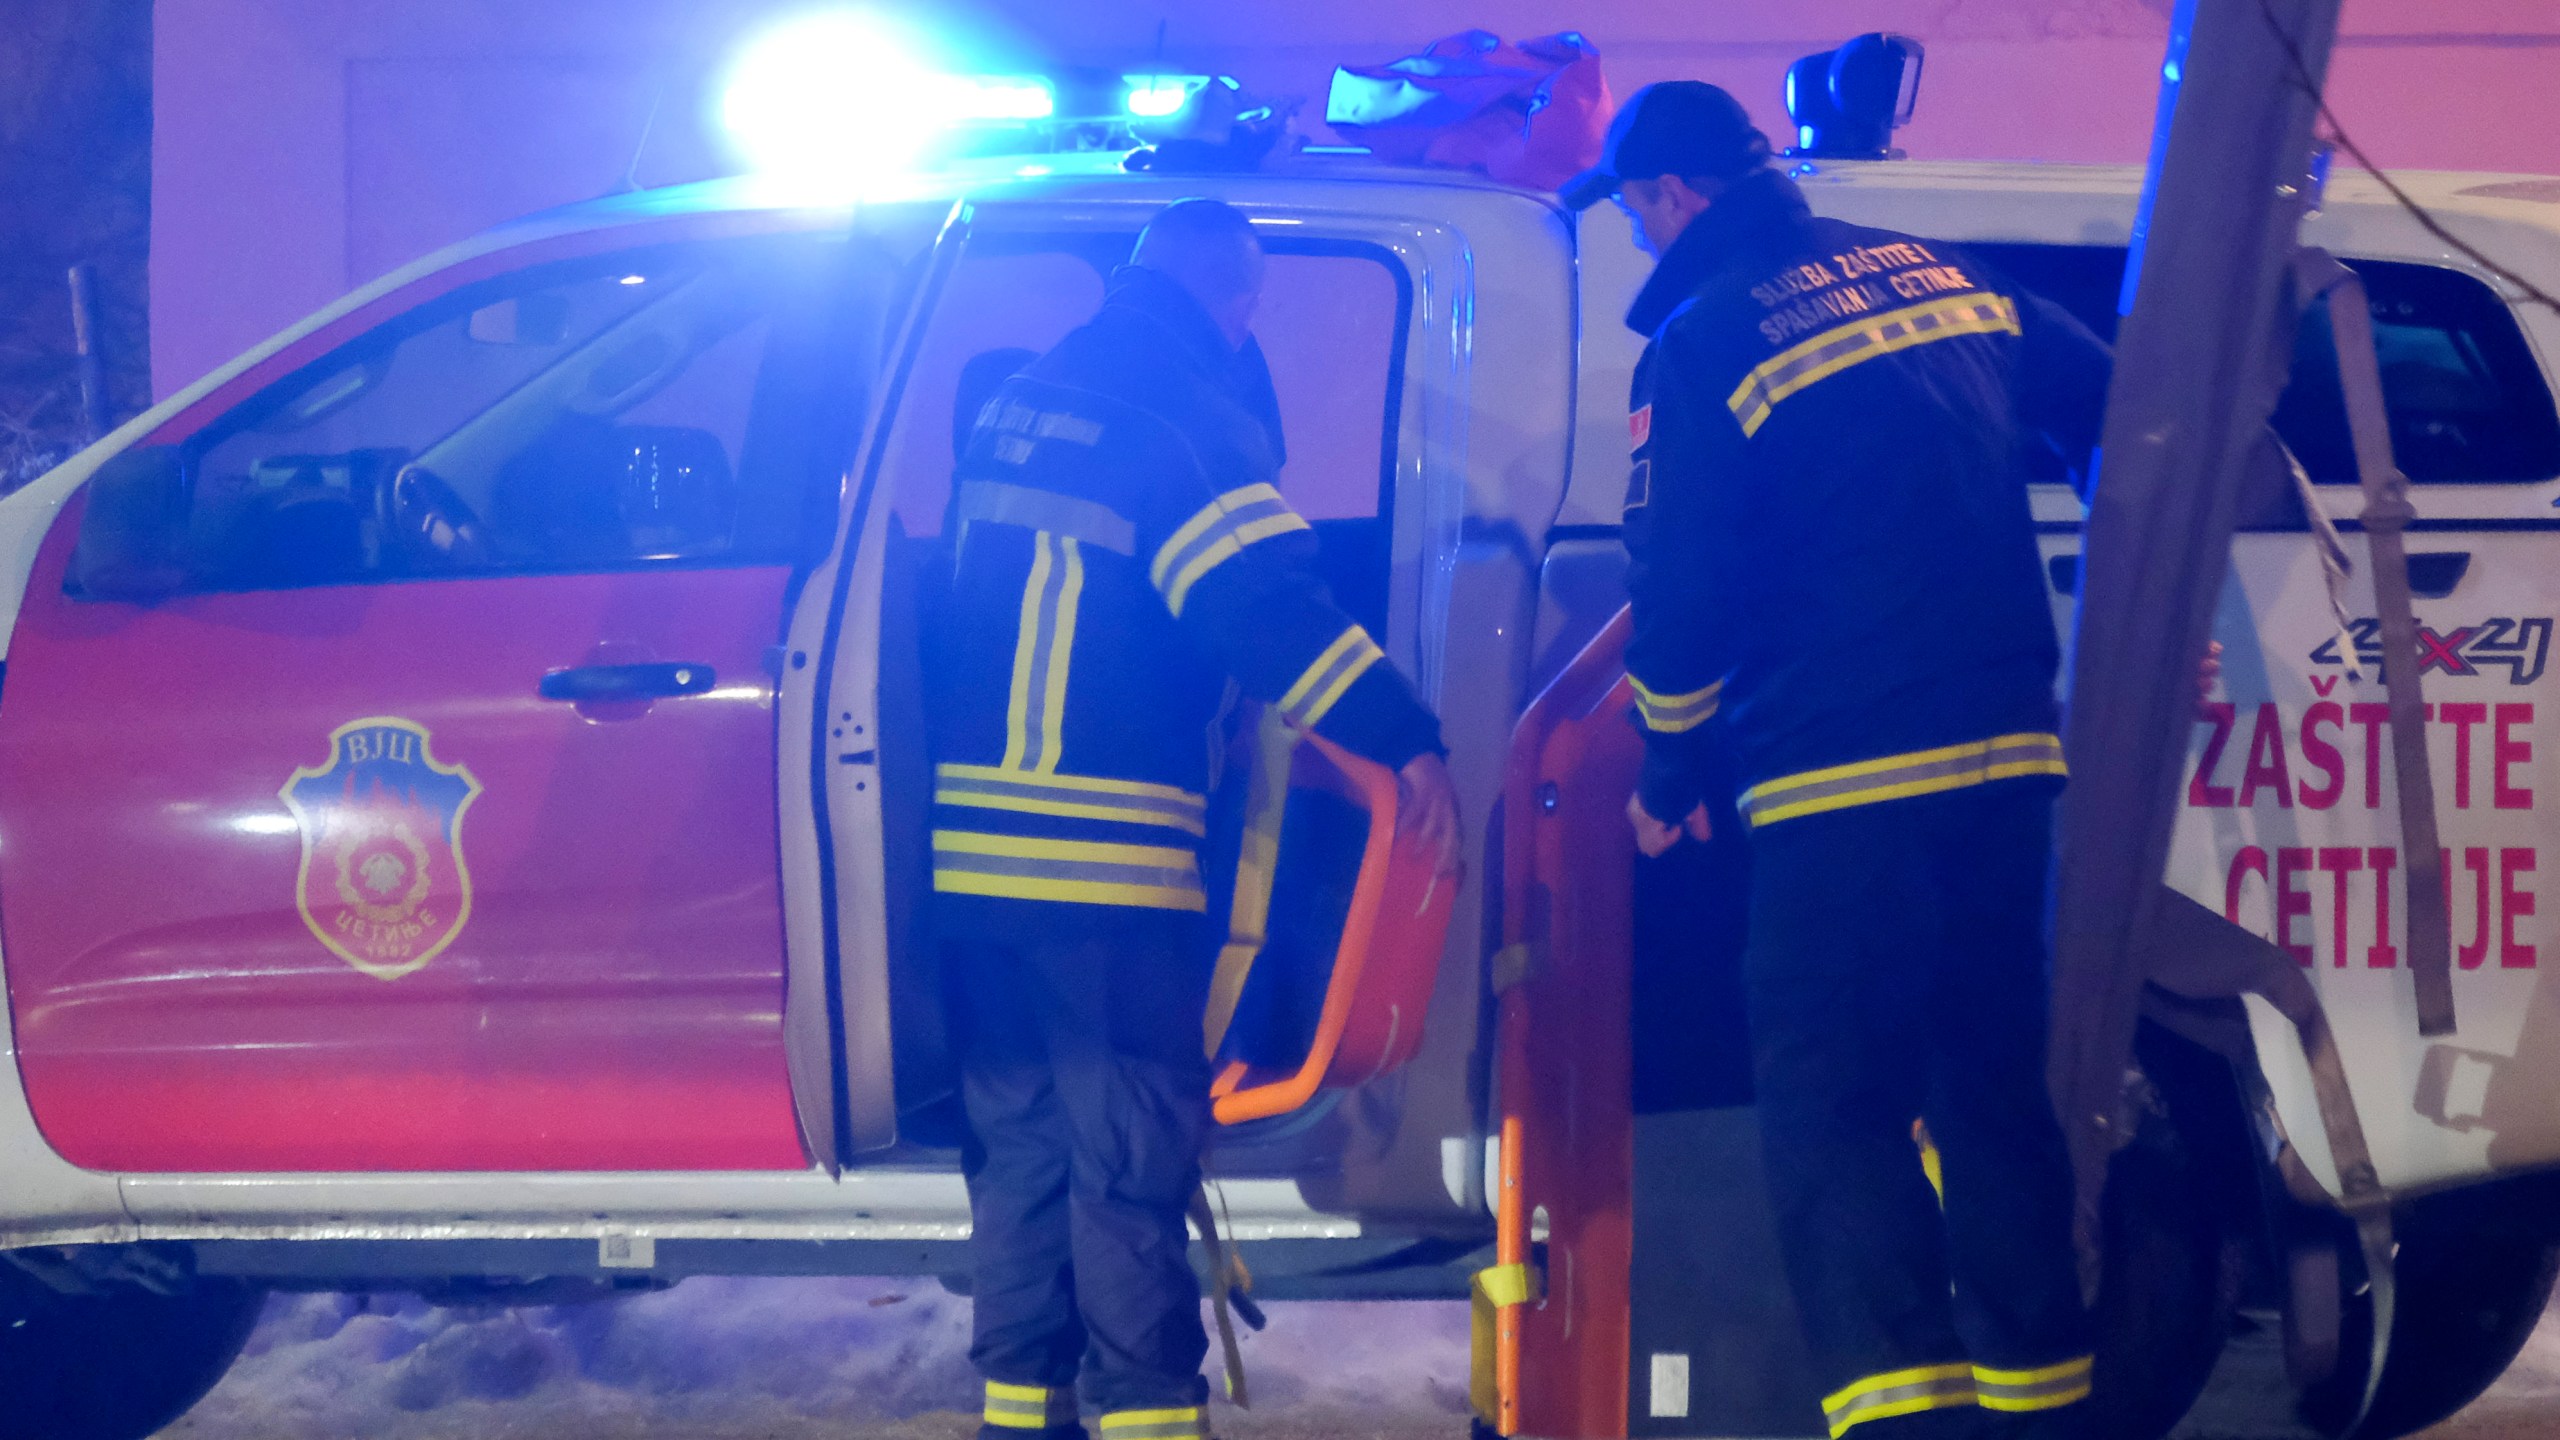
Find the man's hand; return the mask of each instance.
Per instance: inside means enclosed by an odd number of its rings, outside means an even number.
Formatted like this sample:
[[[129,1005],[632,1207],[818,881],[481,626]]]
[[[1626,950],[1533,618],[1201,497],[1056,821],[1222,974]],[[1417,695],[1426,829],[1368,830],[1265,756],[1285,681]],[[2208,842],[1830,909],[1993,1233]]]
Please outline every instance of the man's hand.
[[[2212,719],[2205,709],[2211,703],[2212,692],[2221,675],[2223,647],[2219,640],[2209,641],[2206,655],[2200,664],[2197,676],[2197,690],[2196,701],[2199,718]]]
[[[1433,858],[1436,875],[1455,876],[1460,866],[1460,826],[1456,796],[1445,761],[1437,754],[1425,753],[1408,762],[1398,773],[1397,840]]]
[[[1627,807],[1628,818],[1635,831],[1639,849],[1647,858],[1656,858],[1667,852],[1685,836],[1705,843],[1712,835],[1712,822],[1704,803],[1697,805],[1679,826],[1656,820],[1645,808],[1640,795],[1631,795]]]

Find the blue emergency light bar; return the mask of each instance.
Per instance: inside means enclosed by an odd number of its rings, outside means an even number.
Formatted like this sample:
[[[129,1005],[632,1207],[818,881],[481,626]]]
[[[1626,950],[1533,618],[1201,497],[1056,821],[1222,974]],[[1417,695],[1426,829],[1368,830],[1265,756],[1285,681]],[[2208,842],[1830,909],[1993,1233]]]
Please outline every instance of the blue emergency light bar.
[[[1134,149],[1218,82],[1210,75],[1065,71],[1054,74],[960,74],[923,58],[929,46],[882,16],[862,10],[829,10],[806,14],[762,33],[741,51],[722,92],[721,119],[740,158],[751,170],[855,191],[935,163],[961,157]]]
[[[1127,116],[1137,119],[1162,119],[1176,114],[1197,92],[1211,83],[1211,77],[1203,75],[1123,75],[1122,108]]]
[[[950,118],[959,123],[1027,122],[1051,118],[1057,111],[1056,89],[1048,79],[1035,76],[946,76],[945,102]]]

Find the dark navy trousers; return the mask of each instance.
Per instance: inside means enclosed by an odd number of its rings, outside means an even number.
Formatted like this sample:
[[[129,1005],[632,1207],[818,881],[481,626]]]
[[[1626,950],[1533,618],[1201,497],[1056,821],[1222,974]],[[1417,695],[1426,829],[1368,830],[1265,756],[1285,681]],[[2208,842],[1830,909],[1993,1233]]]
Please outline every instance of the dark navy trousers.
[[[2089,1391],[2090,1342],[2071,1235],[2073,1182],[2045,1074],[2049,978],[2043,933],[2053,790],[2044,780],[2013,780],[1777,821],[1753,831],[1752,909],[1744,963],[1760,1115],[1777,1228],[1836,1436],[1994,1427],[2048,1434],[2068,1431],[2071,1407]],[[1943,1203],[1926,1172],[1914,1125],[1923,1121],[1941,1160]]]
[[[1127,925],[1022,926],[1019,938],[946,941],[944,954],[970,1131],[962,1156],[973,1216],[974,1362],[989,1384],[988,1435],[1022,1440],[1027,1430],[1073,1427],[1077,1379],[1110,1434],[1192,1431],[1207,1392],[1200,1288],[1189,1260],[1186,1218],[1210,1121],[1209,1074],[1201,1032],[1213,956],[1195,916],[1137,916]]]

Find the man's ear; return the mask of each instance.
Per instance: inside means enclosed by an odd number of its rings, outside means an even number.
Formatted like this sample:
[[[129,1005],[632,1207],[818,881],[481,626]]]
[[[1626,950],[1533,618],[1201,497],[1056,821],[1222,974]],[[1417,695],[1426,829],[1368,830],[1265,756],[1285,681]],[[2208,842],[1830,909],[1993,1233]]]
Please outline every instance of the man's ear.
[[[1259,295],[1251,292],[1229,297],[1211,309],[1212,317],[1231,346],[1241,348],[1251,337],[1251,326],[1259,307]]]
[[[1710,178],[1665,175],[1660,182],[1669,194],[1677,198],[1683,212],[1692,215],[1703,213],[1726,188],[1724,182]]]

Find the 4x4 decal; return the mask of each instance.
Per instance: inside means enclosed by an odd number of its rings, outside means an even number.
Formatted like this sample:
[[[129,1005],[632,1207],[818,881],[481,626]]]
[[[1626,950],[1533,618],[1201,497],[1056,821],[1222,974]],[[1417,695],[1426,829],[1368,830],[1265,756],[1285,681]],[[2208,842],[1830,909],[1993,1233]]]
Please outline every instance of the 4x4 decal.
[[[2418,626],[2419,673],[2438,672],[2457,677],[2477,676],[2488,670],[2503,669],[2510,685],[2530,685],[2545,673],[2555,623],[2551,617],[2513,618],[2497,617],[2440,632],[2424,625]],[[2384,659],[2378,618],[2366,617],[2351,621],[2348,632],[2359,666],[2378,667]],[[2314,666],[2343,667],[2336,636],[2325,639],[2309,653]]]

